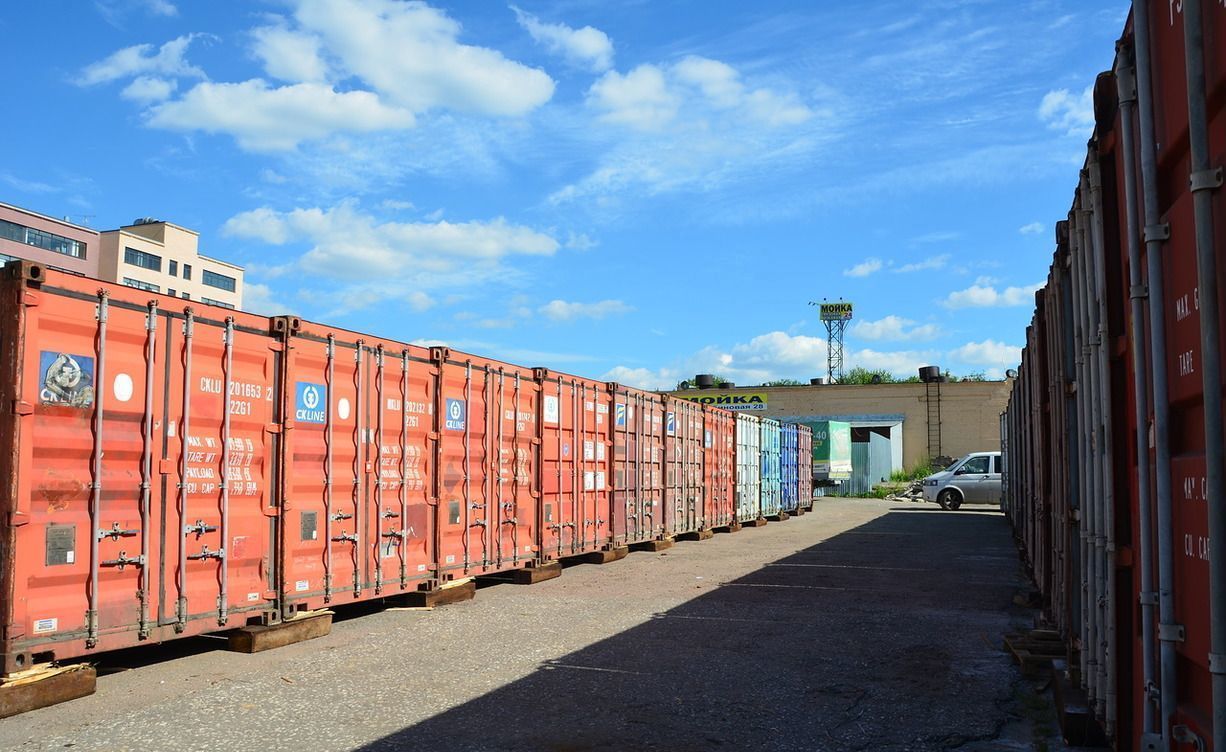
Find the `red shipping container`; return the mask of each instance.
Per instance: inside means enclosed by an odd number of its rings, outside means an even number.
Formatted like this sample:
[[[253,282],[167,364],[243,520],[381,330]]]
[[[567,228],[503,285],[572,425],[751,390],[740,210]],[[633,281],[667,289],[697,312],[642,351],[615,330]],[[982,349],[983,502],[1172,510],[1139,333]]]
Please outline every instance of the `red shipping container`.
[[[427,350],[290,318],[276,319],[287,349],[284,375],[285,453],[280,561],[283,604],[287,613],[436,586],[438,579],[434,541],[436,522],[431,497],[432,449],[438,369]]]
[[[541,468],[540,472],[541,560],[549,560],[602,550],[611,546],[611,445],[610,395],[607,384],[536,368],[536,378],[540,392]]]
[[[7,408],[0,422],[0,477],[5,478],[4,515],[0,522],[0,640],[5,674],[28,667],[32,662],[72,657],[276,618],[272,542],[275,529],[276,490],[268,459],[277,455],[279,343],[270,335],[268,319],[55,272],[30,263],[9,263],[0,286],[0,328],[6,339],[0,362],[0,403]]]
[[[671,536],[705,529],[703,520],[705,504],[703,469],[703,406],[697,402],[664,396],[665,424],[664,439],[666,474],[666,486],[664,516],[665,535]]]
[[[538,474],[538,387],[533,370],[439,347],[434,347],[429,355],[440,371],[434,407],[436,441],[433,461],[438,515],[435,533],[440,579],[486,574],[525,567],[537,558],[537,495],[535,480]]]
[[[611,534],[614,547],[663,537],[664,455],[663,447],[664,417],[663,399],[657,394],[610,383],[608,387],[613,402],[612,491]]]
[[[736,421],[733,412],[710,406],[703,406],[704,429],[703,446],[703,475],[705,488],[702,527],[708,528],[728,526],[734,522],[736,513],[735,490],[735,467],[736,463],[735,432]]]
[[[798,463],[799,485],[799,504],[801,509],[807,511],[813,509],[812,430],[808,425],[798,424],[798,445],[799,459]]]

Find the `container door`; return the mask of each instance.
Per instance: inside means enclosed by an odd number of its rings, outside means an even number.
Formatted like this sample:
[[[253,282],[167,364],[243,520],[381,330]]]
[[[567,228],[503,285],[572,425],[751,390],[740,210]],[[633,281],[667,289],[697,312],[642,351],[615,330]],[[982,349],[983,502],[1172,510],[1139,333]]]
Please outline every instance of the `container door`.
[[[574,383],[559,377],[540,381],[542,446],[541,497],[543,527],[541,531],[543,557],[551,559],[574,555],[581,552],[582,518],[580,505],[582,477],[578,454],[583,448],[578,426],[578,389]]]
[[[494,417],[494,425],[490,433],[491,453],[495,467],[491,474],[494,534],[493,539],[493,562],[497,569],[514,568],[535,558],[535,544],[536,496],[534,480],[537,476],[537,423],[537,384],[520,372],[499,367],[496,372],[490,372],[490,384],[493,388],[487,398],[496,409],[490,414]]]
[[[10,635],[18,635],[6,660],[6,671],[21,668],[27,649],[65,657],[188,633],[197,634],[245,623],[248,613],[270,610],[270,532],[273,492],[268,458],[274,456],[275,392],[279,354],[271,347],[266,318],[243,317],[243,328],[232,319],[200,319],[159,309],[156,300],[138,304],[102,290],[94,297],[25,292],[17,315],[25,314],[24,341],[25,347],[11,383],[20,390],[14,401],[20,427],[13,520],[15,531],[13,573],[26,595],[12,603]]]

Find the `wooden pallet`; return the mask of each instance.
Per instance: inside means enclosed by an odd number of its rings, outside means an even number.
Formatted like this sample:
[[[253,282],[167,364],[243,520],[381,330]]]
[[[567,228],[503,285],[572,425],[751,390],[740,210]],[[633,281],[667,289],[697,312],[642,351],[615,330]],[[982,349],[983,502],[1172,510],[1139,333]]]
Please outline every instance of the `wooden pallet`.
[[[476,581],[472,577],[449,582],[434,590],[427,590],[404,594],[396,597],[403,600],[405,605],[421,608],[448,605],[471,600],[475,598],[476,592]]]
[[[741,523],[737,522],[733,522],[728,525],[721,526],[713,528],[714,532],[719,533],[735,533],[740,531],[743,527]]]
[[[673,538],[665,538],[631,543],[628,548],[635,551],[659,552],[671,548],[675,542]]]
[[[1051,669],[1052,660],[1065,658],[1067,653],[1064,642],[1056,635],[1048,630],[1034,630],[1024,635],[1016,634],[1007,634],[1004,639],[1005,648],[1020,666],[1023,676],[1033,677]]]
[[[710,529],[703,529],[700,530],[683,533],[677,536],[677,540],[688,541],[704,541],[714,537],[714,531]]]
[[[631,549],[627,546],[622,546],[584,554],[572,558],[576,560],[592,564],[605,564],[620,560],[626,557]]]
[[[742,527],[749,528],[756,528],[765,526],[767,523],[767,518],[760,517],[755,519],[741,522]]]
[[[506,575],[505,581],[501,576],[494,576],[499,580],[522,585],[531,585],[560,577],[562,573],[562,563],[556,560],[529,567],[514,570]]]
[[[228,634],[227,649],[234,652],[254,653],[285,646],[291,644],[328,635],[332,624],[333,612],[328,609],[301,613],[278,624],[246,626],[232,631]]]
[[[788,520],[790,515],[787,512],[781,511],[776,515],[772,515],[765,518],[770,521],[779,522]]]
[[[54,668],[48,663],[5,677],[0,687],[0,719],[94,694],[96,687],[96,671],[93,666],[82,664]]]

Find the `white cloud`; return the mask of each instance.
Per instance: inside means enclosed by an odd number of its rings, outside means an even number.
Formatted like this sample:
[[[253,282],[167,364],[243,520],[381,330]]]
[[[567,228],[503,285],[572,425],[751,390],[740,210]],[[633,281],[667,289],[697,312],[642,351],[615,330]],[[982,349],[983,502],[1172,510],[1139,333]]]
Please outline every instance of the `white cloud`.
[[[847,269],[843,270],[844,276],[855,277],[866,277],[881,270],[885,264],[879,259],[871,256],[864,261]]]
[[[851,331],[855,336],[869,340],[927,340],[932,339],[940,335],[940,328],[933,324],[916,325],[915,321],[894,315],[889,315],[875,321],[865,320],[858,321],[851,326]]]
[[[555,299],[537,309],[541,314],[555,321],[568,321],[580,318],[589,318],[600,319],[608,316],[628,313],[634,309],[622,301],[618,300],[607,300],[591,303],[571,302]]]
[[[352,202],[345,202],[329,208],[299,208],[285,213],[263,207],[233,216],[222,228],[223,235],[259,240],[275,246],[300,241],[312,246],[296,263],[300,270],[316,279],[392,287],[408,279],[423,280],[425,275],[478,284],[498,271],[498,262],[511,255],[552,255],[560,246],[554,238],[523,226],[513,225],[501,218],[488,221],[422,223],[381,222],[357,209]]]
[[[120,96],[126,99],[145,104],[166,100],[177,87],[177,80],[152,77],[141,76],[132,81],[129,85],[122,90]]]
[[[423,312],[433,307],[437,303],[433,298],[423,291],[418,290],[410,293],[407,298],[410,308],[414,311],[419,312]]]
[[[405,3],[386,0],[299,0],[293,15],[304,33],[317,35],[339,69],[368,83],[383,97],[418,114],[434,107],[491,116],[521,116],[535,109],[553,97],[554,82],[545,72],[508,59],[496,50],[459,43],[460,25],[442,12],[423,3]]]
[[[285,176],[269,168],[265,168],[260,171],[260,179],[265,182],[278,185],[286,183],[289,180]]]
[[[616,71],[610,71],[593,84],[588,94],[588,103],[603,113],[599,116],[605,121],[643,130],[655,130],[663,127],[675,117],[680,106],[680,97],[670,90],[662,70],[657,66],[645,64],[637,67],[624,76]]]
[[[274,294],[269,286],[264,284],[245,281],[243,287],[243,310],[265,316],[282,315],[290,312],[290,308],[281,302]]]
[[[326,81],[329,73],[328,67],[321,55],[321,43],[319,38],[313,35],[294,32],[281,25],[260,27],[252,31],[254,42],[253,52],[262,61],[265,71],[274,78],[293,83]]]
[[[781,378],[791,378],[806,381],[812,376],[825,376],[827,347],[824,338],[773,331],[727,347],[708,346],[663,368],[657,369],[620,365],[603,374],[603,379],[649,389],[672,389],[680,379],[699,373],[715,373],[739,385],[749,386]],[[940,351],[918,350],[890,351],[863,349],[847,352],[844,356],[847,370],[858,366],[873,369],[884,369],[899,376],[912,376],[919,367],[936,361],[941,355]]]
[[[980,278],[971,286],[963,290],[951,292],[944,301],[945,306],[951,308],[984,307],[1006,307],[1032,305],[1034,293],[1043,286],[1042,282],[1025,286],[1013,286],[998,290],[988,279]]]
[[[738,71],[722,61],[696,56],[689,56],[670,66],[640,65],[624,75],[611,70],[594,83],[588,93],[588,105],[599,111],[603,121],[647,131],[660,130],[672,123],[680,112],[701,124],[706,124],[704,118],[720,112],[770,127],[793,126],[801,124],[813,117],[815,113],[792,92],[780,92],[765,88],[751,89],[745,86]]]
[[[910,350],[904,351],[881,351],[870,349],[862,349],[845,355],[846,368],[862,367],[871,370],[886,370],[897,376],[908,376],[915,375],[920,367],[931,364],[938,357],[939,352]]]
[[[588,235],[580,233],[578,234],[572,231],[568,233],[567,239],[565,242],[565,247],[572,250],[585,251],[590,250],[598,246],[598,242],[592,239]]]
[[[179,99],[160,104],[149,110],[149,125],[174,130],[233,134],[241,147],[254,151],[281,151],[293,149],[303,140],[320,138],[336,131],[367,132],[410,127],[415,122],[412,113],[384,105],[375,94],[363,91],[338,92],[324,84],[304,83],[272,89],[262,80],[255,79],[240,83],[199,83]]]
[[[545,46],[551,53],[560,55],[573,65],[586,67],[596,72],[605,71],[611,67],[614,52],[612,43],[607,34],[588,25],[578,30],[561,23],[552,24],[540,21],[537,17],[514,6],[510,6],[515,13],[518,22],[532,37],[536,42]]]
[[[1043,97],[1038,110],[1038,116],[1050,129],[1064,131],[1067,136],[1088,136],[1094,125],[1093,96],[1093,84],[1086,87],[1079,96],[1066,89],[1051,90]]]
[[[974,365],[991,366],[998,368],[1014,367],[1020,362],[1021,354],[1021,346],[1010,345],[990,339],[979,342],[971,342],[953,350],[949,353],[951,357],[961,362]]]
[[[1039,234],[1043,232],[1045,228],[1044,224],[1036,221],[1029,223],[1018,228],[1018,233],[1025,235]]]
[[[186,61],[184,56],[191,41],[204,35],[188,34],[165,43],[154,52],[153,44],[140,44],[121,49],[104,59],[86,66],[75,80],[81,86],[96,85],[134,76],[153,74],[163,76],[205,78],[204,72]]]
[[[178,10],[176,6],[167,0],[143,0],[143,4],[151,14],[166,17],[173,17],[178,15]]]
[[[672,390],[681,379],[677,372],[667,368],[656,370],[644,368],[633,368],[619,365],[606,372],[600,377],[602,381],[613,382],[632,387],[645,390]]]
[[[944,268],[947,265],[951,258],[950,254],[941,254],[941,255],[930,257],[920,261],[902,265],[891,269],[894,273],[908,273],[926,270],[931,270]]]

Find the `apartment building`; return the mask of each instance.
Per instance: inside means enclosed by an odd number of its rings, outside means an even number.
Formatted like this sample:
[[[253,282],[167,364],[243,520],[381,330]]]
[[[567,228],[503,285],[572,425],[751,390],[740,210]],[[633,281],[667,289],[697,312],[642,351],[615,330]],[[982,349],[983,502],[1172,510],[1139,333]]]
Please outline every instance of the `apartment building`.
[[[171,223],[150,218],[143,218],[121,228],[100,233],[100,253],[99,274],[101,278],[137,288],[179,297],[183,299],[234,309],[241,309],[244,271],[242,267],[200,254],[198,233]]]
[[[100,245],[99,233],[95,230],[5,203],[0,203],[0,264],[16,259],[33,261],[55,269],[86,276],[99,277]]]

